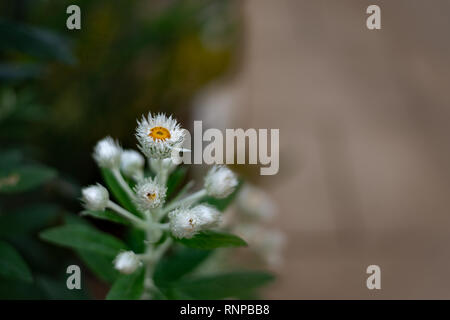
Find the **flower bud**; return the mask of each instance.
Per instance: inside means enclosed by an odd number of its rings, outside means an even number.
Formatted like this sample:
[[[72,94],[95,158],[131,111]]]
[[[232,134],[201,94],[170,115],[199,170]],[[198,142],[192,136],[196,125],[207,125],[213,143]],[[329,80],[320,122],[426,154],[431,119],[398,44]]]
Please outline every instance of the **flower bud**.
[[[122,152],[120,162],[120,167],[124,175],[130,178],[143,176],[143,170],[145,163],[144,157],[141,154],[134,150],[126,150]]]
[[[197,216],[200,223],[202,227],[202,229],[211,228],[217,226],[220,221],[220,212],[213,207],[208,205],[198,205],[191,209],[192,210],[193,210]]]
[[[106,188],[99,184],[93,185],[82,189],[82,199],[84,207],[89,210],[100,211],[104,211],[108,204],[109,198],[109,194]]]
[[[95,147],[93,155],[94,159],[100,167],[109,168],[111,169],[119,167],[122,150],[119,144],[110,137],[106,137],[98,142]]]
[[[177,238],[191,238],[200,231],[216,226],[220,219],[220,213],[215,209],[209,206],[203,205],[199,205],[192,208],[179,208],[169,213],[170,227],[172,234]]]
[[[132,251],[124,251],[126,252],[122,252],[117,255],[114,261],[114,267],[120,272],[124,274],[130,274],[134,272],[142,263],[139,259],[139,257]]]
[[[208,195],[217,198],[224,198],[231,194],[235,189],[238,184],[238,181],[235,174],[231,170],[224,166],[214,166],[207,174],[205,178],[205,182],[204,186]]]

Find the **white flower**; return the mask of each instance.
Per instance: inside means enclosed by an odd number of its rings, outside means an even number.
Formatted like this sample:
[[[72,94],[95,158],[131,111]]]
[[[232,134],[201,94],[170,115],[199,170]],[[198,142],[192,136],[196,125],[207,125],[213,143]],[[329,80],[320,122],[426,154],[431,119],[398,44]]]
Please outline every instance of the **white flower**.
[[[184,140],[185,132],[180,126],[175,119],[170,116],[168,117],[163,114],[159,114],[153,115],[149,112],[147,118],[143,116],[141,121],[138,121],[138,126],[136,130],[136,136],[138,140],[140,149],[147,157],[152,158],[163,159],[171,157],[172,150],[180,148]]]
[[[172,234],[177,238],[191,238],[200,231],[217,225],[220,219],[220,213],[212,207],[204,205],[199,205],[192,208],[179,208],[169,213],[170,227]]]
[[[122,252],[117,255],[114,261],[114,267],[120,272],[124,274],[130,274],[134,272],[142,263],[139,259],[139,257],[132,251],[124,251],[126,252]]]
[[[100,167],[111,168],[119,168],[122,149],[118,143],[108,136],[108,137],[104,138],[97,143],[94,149],[93,157]]]
[[[135,203],[141,211],[146,211],[160,206],[164,204],[166,193],[166,188],[157,183],[156,181],[149,177],[144,179],[137,184],[134,188],[136,195],[135,200],[134,198]]]
[[[137,176],[140,177],[143,175],[143,170],[145,163],[145,159],[141,154],[134,150],[124,150],[121,155],[120,163],[120,167],[123,173],[128,177],[132,178]]]
[[[205,184],[204,184],[207,194],[213,197],[218,198],[224,198],[231,194],[235,189],[238,184],[238,181],[235,174],[231,170],[224,166],[214,166],[207,174],[205,178]]]
[[[82,189],[82,200],[85,208],[89,210],[100,211],[104,211],[108,204],[109,198],[109,194],[106,188],[105,188],[99,184],[93,185]]]

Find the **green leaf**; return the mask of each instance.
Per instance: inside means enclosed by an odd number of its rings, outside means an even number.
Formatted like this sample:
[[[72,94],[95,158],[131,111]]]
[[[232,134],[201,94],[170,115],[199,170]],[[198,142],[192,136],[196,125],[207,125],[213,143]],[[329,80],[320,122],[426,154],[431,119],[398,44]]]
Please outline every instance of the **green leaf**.
[[[0,169],[3,170],[9,169],[17,166],[22,162],[23,158],[22,152],[18,150],[12,149],[10,150],[4,150],[0,152]],[[4,100],[1,104],[5,104]],[[15,101],[15,96],[13,97],[14,101]],[[15,93],[11,93],[9,94],[13,94]]]
[[[99,219],[106,220],[125,225],[129,226],[131,224],[128,220],[109,210],[99,211],[87,210],[81,211],[81,215],[86,215],[94,217]]]
[[[40,288],[44,295],[46,300],[85,300],[89,299],[89,295],[88,295],[85,287],[82,282],[82,286],[81,290],[68,290],[66,282],[67,278],[66,279],[67,274],[61,273],[62,277],[60,276],[55,278],[54,274],[52,277],[41,275],[36,277],[36,283],[38,288]]]
[[[119,277],[119,273],[114,267],[113,262],[114,258],[109,257],[95,253],[90,252],[85,250],[76,250],[76,251],[81,259],[92,272],[99,278],[107,283],[112,283]]]
[[[40,165],[25,165],[12,169],[0,170],[0,193],[8,193],[23,192],[35,188],[53,178],[56,176],[56,171],[50,168]]]
[[[145,268],[141,267],[133,273],[129,275],[121,275],[114,283],[107,295],[106,300],[135,300],[140,298],[143,292],[144,286]]]
[[[0,81],[19,81],[28,79],[32,78],[36,78],[42,74],[44,69],[43,69],[42,65],[38,64],[27,63],[25,64],[0,64]]]
[[[72,53],[68,43],[65,38],[62,37],[51,31],[40,28],[33,27],[4,20],[0,20],[0,33],[2,36],[0,39],[0,48],[2,51],[7,50],[11,50],[21,52],[41,59],[50,60],[56,60],[70,64],[75,63],[75,58]]]
[[[205,202],[215,207],[220,211],[223,212],[234,200],[241,188],[243,183],[240,179],[239,183],[234,191],[227,197],[222,199],[218,199],[208,196],[204,198],[201,202]]]
[[[92,227],[86,225],[76,224],[70,224],[46,230],[40,233],[40,238],[54,244],[74,249],[82,250],[101,255],[111,257],[115,257],[119,251],[126,249],[126,245],[120,240],[106,233],[99,231]]]
[[[133,203],[126,193],[122,188],[115,178],[113,174],[110,169],[105,168],[101,168],[101,172],[106,184],[108,188],[112,193],[115,198],[124,208],[140,217],[141,215],[134,205]]]
[[[16,281],[18,280],[1,279],[0,284],[0,300],[42,300],[47,298],[40,288],[34,283],[22,282]]]
[[[185,178],[187,173],[187,168],[185,167],[178,167],[169,177],[167,183],[167,198],[171,196],[176,189],[181,183]]]
[[[43,228],[56,219],[58,215],[59,209],[57,206],[50,204],[32,204],[9,213],[0,216],[0,236],[5,237],[14,237],[37,231]]]
[[[136,253],[144,253],[147,247],[145,243],[146,239],[146,232],[143,230],[131,227],[132,228],[128,228],[124,238],[126,243],[129,247],[130,249]]]
[[[163,286],[168,283],[176,281],[192,271],[208,258],[211,252],[212,251],[187,248],[182,247],[170,256],[162,259],[156,266],[154,274],[154,281],[157,286]]]
[[[241,296],[269,283],[274,279],[273,275],[267,272],[253,271],[243,271],[241,272],[233,272],[181,280],[173,285],[169,291],[169,297],[177,299],[218,299],[233,298]]]
[[[177,241],[188,247],[193,248],[208,250],[223,247],[236,247],[247,246],[247,243],[242,239],[235,235],[221,232],[207,230],[199,233],[192,238],[188,239],[184,238],[180,239],[174,239]]]
[[[0,276],[7,279],[12,279],[21,280],[25,282],[32,282],[32,276],[29,268],[23,259],[20,255],[12,246],[5,242],[1,241],[0,244]]]

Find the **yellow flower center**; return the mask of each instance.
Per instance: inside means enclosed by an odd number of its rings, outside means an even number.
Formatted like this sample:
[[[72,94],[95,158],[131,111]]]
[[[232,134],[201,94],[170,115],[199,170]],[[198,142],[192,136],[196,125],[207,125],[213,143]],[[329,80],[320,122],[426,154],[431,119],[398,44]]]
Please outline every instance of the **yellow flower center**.
[[[146,196],[149,200],[154,200],[156,197],[156,193],[147,193]]]
[[[165,129],[167,128],[157,126],[151,129],[149,134],[147,134],[155,140],[153,141],[160,140],[165,141],[166,139],[170,139],[171,135],[168,129]]]

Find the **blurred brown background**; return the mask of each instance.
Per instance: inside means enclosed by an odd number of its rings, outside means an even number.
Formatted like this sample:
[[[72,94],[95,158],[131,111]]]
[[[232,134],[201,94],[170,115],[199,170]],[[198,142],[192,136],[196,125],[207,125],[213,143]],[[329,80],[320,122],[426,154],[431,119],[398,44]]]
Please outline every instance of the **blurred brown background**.
[[[279,271],[281,280],[266,292],[269,298],[305,299],[390,298],[450,298],[450,256],[448,246],[450,241],[449,140],[450,93],[448,87],[450,72],[449,50],[450,2],[417,0],[405,1],[318,0],[312,1],[288,0],[277,1],[254,0],[245,2],[243,8],[244,31],[243,54],[240,71],[233,79],[217,85],[212,91],[218,96],[227,97],[231,112],[227,114],[231,127],[280,128],[280,171],[277,177],[267,176],[260,179],[266,190],[272,194],[280,207],[280,217],[274,222],[288,235],[284,264]],[[366,28],[366,9],[371,3],[381,6],[382,29],[374,32]],[[372,264],[381,266],[381,290],[367,290],[366,285],[366,267]],[[224,126],[224,116],[219,117],[212,112],[211,117]]]

